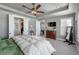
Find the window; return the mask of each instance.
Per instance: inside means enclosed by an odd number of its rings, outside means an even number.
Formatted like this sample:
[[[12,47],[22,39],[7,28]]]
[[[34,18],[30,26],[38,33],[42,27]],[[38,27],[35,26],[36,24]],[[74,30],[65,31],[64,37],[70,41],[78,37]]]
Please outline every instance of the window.
[[[66,20],[67,26],[72,26],[72,20],[74,19],[71,18],[69,18]]]
[[[61,23],[60,34],[62,35],[66,35],[66,27],[68,26],[72,26],[72,22],[73,18],[63,18],[61,19]]]

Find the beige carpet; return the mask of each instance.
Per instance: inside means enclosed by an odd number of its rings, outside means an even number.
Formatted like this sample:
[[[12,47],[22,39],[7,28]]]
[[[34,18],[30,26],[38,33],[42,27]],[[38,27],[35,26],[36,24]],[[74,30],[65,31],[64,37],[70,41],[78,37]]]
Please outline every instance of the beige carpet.
[[[53,55],[79,55],[79,53],[75,45],[68,45],[68,43],[64,43],[64,42],[59,40],[47,39],[49,42],[50,40],[50,42],[56,50],[56,53]]]

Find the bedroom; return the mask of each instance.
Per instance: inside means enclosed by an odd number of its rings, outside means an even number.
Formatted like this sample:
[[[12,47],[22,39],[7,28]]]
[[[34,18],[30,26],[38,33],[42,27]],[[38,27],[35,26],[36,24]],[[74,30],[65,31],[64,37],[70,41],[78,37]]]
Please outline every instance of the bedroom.
[[[33,5],[35,4],[29,3],[9,3],[11,4],[4,3],[0,3],[0,39],[1,37],[0,41],[1,47],[0,53],[1,55],[5,55],[8,54],[8,55],[12,54],[16,54],[16,55],[20,54],[24,54],[31,55],[29,54],[40,55],[52,55],[50,54],[59,55],[78,55],[79,53],[78,54],[79,43],[77,38],[79,33],[76,32],[76,30],[78,31],[79,29],[74,26],[78,26],[78,24],[76,24],[79,22],[78,19],[78,12],[79,6],[78,8],[79,4],[77,3],[50,3],[52,4],[46,3],[39,3],[41,4],[37,3],[35,5],[38,6],[36,5],[41,5],[41,8],[40,6],[39,10],[44,11],[46,12],[43,14],[38,14],[37,12],[37,16],[36,12],[28,13],[29,11],[27,7],[28,7],[32,8],[32,4]],[[70,26],[72,24],[73,28],[73,37],[75,41],[74,43],[77,45],[67,45],[69,44],[64,42],[66,34],[66,31],[65,26],[68,26],[68,22],[69,23],[72,23],[70,24],[69,25]],[[43,41],[41,42],[39,42],[39,47],[37,43],[37,45],[37,46],[40,51],[38,52],[37,48],[35,48],[36,45],[31,45],[31,47],[27,50],[31,50],[28,52],[26,49],[27,46],[25,46],[31,44],[27,42],[29,39],[32,44],[36,41],[39,40]],[[49,22],[54,22],[56,23],[55,26],[51,27],[48,26],[50,26]],[[51,36],[48,34],[47,36],[47,32],[51,32],[56,34],[52,34],[55,36]],[[22,5],[27,6],[26,8],[22,7]],[[53,37],[53,39],[49,38],[48,37],[48,36]],[[46,53],[43,52],[43,48],[46,52]],[[70,22],[66,20],[71,20],[71,22]],[[48,49],[47,51],[47,47],[49,47]],[[23,25],[21,23],[22,21]],[[62,23],[66,22],[65,23],[65,24]],[[34,13],[35,13],[34,15],[33,13]],[[76,23],[74,22],[78,22]],[[54,8],[51,8],[52,7]],[[63,20],[65,21],[62,21]],[[23,43],[25,44],[22,44]],[[41,49],[40,48],[41,46]],[[34,50],[36,51],[33,51]],[[41,54],[40,52],[41,51]],[[51,53],[48,53],[49,52]]]

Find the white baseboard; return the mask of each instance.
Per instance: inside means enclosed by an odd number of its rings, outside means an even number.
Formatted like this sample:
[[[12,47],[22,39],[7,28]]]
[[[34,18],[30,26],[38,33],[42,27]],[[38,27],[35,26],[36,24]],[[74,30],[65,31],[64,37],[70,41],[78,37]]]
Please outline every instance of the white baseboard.
[[[56,38],[56,40],[60,40],[64,41],[65,39],[60,38]]]

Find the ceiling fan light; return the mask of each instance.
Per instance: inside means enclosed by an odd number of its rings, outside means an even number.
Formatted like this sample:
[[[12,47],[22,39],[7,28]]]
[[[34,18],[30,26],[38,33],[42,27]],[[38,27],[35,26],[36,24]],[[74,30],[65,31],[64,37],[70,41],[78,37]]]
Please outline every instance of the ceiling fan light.
[[[36,11],[32,11],[32,14],[36,14],[37,12]]]

